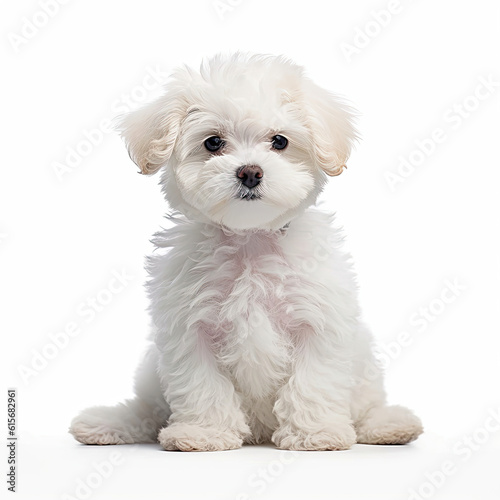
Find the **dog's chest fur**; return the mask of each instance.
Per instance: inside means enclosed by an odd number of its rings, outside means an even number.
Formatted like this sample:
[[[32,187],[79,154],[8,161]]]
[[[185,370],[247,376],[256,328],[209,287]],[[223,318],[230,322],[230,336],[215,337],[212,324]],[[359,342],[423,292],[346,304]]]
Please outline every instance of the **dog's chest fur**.
[[[215,306],[219,319],[210,332],[213,336],[212,345],[221,364],[230,374],[237,389],[250,398],[260,398],[272,395],[285,380],[289,373],[289,359],[293,349],[294,331],[297,327],[293,322],[294,308],[292,294],[300,285],[300,280],[284,256],[279,242],[280,234],[271,235],[255,234],[250,237],[246,236],[225,236],[224,251],[228,274],[222,278],[215,272],[213,286],[221,292],[221,301]]]
[[[170,336],[200,335],[221,367],[232,379],[236,388],[244,397],[252,400],[272,397],[290,374],[290,359],[297,339],[305,332],[321,328],[322,300],[301,268],[284,251],[282,243],[287,236],[285,232],[243,234],[225,233],[220,229],[184,221],[166,232],[158,235],[155,243],[161,247],[172,247],[166,255],[152,257],[149,262],[151,309],[156,326],[162,331],[171,330]]]

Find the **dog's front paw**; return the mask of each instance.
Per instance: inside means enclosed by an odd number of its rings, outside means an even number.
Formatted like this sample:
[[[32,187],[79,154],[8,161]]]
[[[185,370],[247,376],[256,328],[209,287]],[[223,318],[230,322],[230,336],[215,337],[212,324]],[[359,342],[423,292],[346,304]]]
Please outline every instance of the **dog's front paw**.
[[[278,448],[291,450],[304,451],[339,450],[348,450],[356,441],[356,434],[352,426],[348,424],[343,424],[331,429],[326,429],[319,432],[308,432],[304,430],[294,430],[290,427],[286,426],[278,429],[273,435],[272,440]]]
[[[202,427],[195,425],[179,423],[174,423],[160,430],[158,440],[165,450],[196,451],[220,451],[241,448],[243,440],[237,433],[227,430],[222,430],[211,427]]]

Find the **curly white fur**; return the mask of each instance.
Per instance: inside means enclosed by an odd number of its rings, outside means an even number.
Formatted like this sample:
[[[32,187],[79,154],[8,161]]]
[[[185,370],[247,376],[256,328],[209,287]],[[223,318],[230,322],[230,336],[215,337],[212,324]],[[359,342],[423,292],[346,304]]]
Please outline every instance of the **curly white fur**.
[[[357,442],[376,444],[403,444],[414,440],[422,431],[420,420],[405,408],[386,406],[382,377],[371,351],[371,335],[361,322],[355,283],[347,255],[340,251],[340,236],[332,225],[332,217],[309,207],[314,204],[328,177],[341,173],[356,135],[349,106],[305,78],[302,69],[281,57],[237,55],[213,58],[198,73],[186,67],[176,72],[161,99],[124,118],[121,127],[131,155],[145,175],[160,171],[163,194],[179,215],[171,216],[172,227],[155,235],[158,252],[148,259],[150,308],[153,326],[149,351],[136,376],[136,399],[114,407],[96,407],[85,410],[72,421],[70,432],[81,442],[93,445],[159,441],[166,450],[229,450],[246,443],[274,442],[279,448],[299,450],[342,450]],[[236,171],[245,164],[262,167],[263,179],[255,188],[243,188]],[[219,153],[211,153],[202,146],[209,136],[221,136],[225,145]],[[272,138],[279,133],[290,141],[284,150],[272,149]]]

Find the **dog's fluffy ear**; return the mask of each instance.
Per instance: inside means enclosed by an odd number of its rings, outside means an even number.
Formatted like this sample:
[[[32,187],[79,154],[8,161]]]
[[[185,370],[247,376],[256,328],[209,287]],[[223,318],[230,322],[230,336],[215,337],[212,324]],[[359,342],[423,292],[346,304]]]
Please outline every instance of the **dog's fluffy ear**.
[[[353,144],[359,138],[353,122],[355,117],[354,110],[337,97],[310,81],[306,81],[304,88],[308,125],[311,131],[314,151],[317,164],[325,173],[331,176],[339,175],[346,166]]]
[[[167,89],[167,93],[155,101],[141,108],[126,115],[119,120],[118,129],[125,141],[131,158],[137,165],[143,174],[155,174],[163,165],[167,163],[173,151],[184,112],[184,105],[182,97],[174,90]]]

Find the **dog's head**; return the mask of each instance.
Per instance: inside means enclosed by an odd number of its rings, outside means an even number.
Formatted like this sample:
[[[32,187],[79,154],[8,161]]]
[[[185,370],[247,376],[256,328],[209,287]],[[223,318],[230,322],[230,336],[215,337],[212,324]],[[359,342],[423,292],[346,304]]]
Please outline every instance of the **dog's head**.
[[[315,202],[327,179],[326,175],[335,176],[342,172],[356,136],[350,108],[305,77],[301,68],[281,57],[263,56],[249,56],[238,54],[228,58],[215,57],[202,66],[199,73],[185,67],[174,73],[161,98],[145,107],[126,116],[120,125],[131,157],[144,174],[153,174],[162,168],[161,184],[169,204],[192,219],[208,221],[236,230],[258,229],[275,230],[282,227],[308,206]]]

